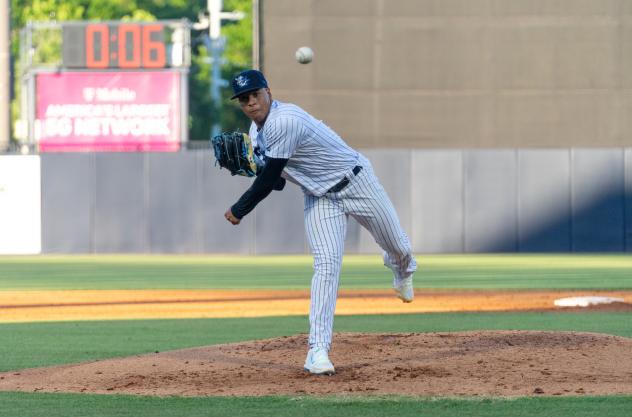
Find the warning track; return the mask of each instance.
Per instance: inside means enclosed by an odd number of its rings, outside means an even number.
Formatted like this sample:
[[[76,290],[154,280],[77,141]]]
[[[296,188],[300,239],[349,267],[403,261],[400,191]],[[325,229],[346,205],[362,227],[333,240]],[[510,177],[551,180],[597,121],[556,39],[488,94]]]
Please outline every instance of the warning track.
[[[258,290],[70,290],[66,291],[0,291],[0,322],[64,321],[89,320],[178,318],[261,317],[269,316],[307,315],[309,311],[309,290],[286,290],[282,291]],[[617,310],[632,310],[632,291],[447,291],[416,290],[416,300],[410,304],[401,303],[390,290],[340,290],[336,313],[340,315],[425,313],[438,312],[487,311],[518,311],[559,309],[553,305],[554,299],[584,295],[598,295],[623,298],[626,303],[610,307]]]

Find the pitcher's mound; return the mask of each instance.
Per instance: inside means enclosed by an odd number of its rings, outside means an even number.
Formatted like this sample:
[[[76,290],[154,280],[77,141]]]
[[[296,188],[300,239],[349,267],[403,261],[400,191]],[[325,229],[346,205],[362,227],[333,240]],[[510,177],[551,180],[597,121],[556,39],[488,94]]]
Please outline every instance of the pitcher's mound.
[[[336,334],[330,356],[336,367],[336,376],[313,376],[301,370],[307,349],[305,335],[166,352],[80,364],[0,373],[0,391],[33,391],[202,396],[215,395],[247,395],[364,394],[400,394],[438,396],[467,395],[515,396],[530,395],[632,394],[632,339],[592,333],[513,331],[483,331],[459,333],[388,334]]]

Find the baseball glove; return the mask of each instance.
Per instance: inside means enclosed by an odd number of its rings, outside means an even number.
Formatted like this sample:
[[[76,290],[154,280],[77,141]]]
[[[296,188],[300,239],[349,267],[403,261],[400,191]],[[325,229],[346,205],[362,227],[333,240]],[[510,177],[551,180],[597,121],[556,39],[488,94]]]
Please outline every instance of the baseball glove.
[[[263,168],[264,162],[262,158],[258,154],[257,150],[253,148],[251,140],[247,134],[239,132],[228,132],[216,136],[212,139],[212,143],[216,160],[216,165],[219,164],[221,168],[227,168],[231,173],[231,175],[239,175],[249,177],[253,177],[259,174]]]

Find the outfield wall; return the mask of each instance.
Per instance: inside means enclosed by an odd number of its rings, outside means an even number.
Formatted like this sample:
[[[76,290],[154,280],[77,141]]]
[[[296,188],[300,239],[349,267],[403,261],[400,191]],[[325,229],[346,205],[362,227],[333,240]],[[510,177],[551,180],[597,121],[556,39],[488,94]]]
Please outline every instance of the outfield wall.
[[[632,252],[632,149],[485,150],[365,150],[398,210],[404,228],[410,235],[415,251],[433,253],[488,252]],[[41,162],[41,252],[46,253],[308,253],[304,236],[301,191],[290,183],[283,192],[274,192],[236,228],[224,220],[223,213],[249,185],[249,180],[232,176],[212,165],[210,152],[206,150],[175,153],[153,153],[43,154],[38,157],[0,157],[0,166],[5,165],[6,158],[39,158]],[[373,253],[378,249],[368,234],[351,220],[347,237],[346,253]],[[5,205],[0,205],[0,217],[6,217]],[[1,231],[4,239],[10,241],[5,229]]]

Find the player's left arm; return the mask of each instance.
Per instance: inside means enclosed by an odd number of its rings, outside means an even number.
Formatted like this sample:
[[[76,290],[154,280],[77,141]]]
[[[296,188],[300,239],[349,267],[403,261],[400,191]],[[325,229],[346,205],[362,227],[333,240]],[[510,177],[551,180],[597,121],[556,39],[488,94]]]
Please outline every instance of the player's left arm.
[[[288,159],[280,158],[267,158],[266,163],[261,173],[255,180],[252,185],[240,198],[237,202],[226,211],[225,216],[228,221],[235,225],[239,224],[242,218],[252,211],[258,203],[268,196],[273,189],[283,188],[285,181],[281,176],[283,170],[287,163]]]

